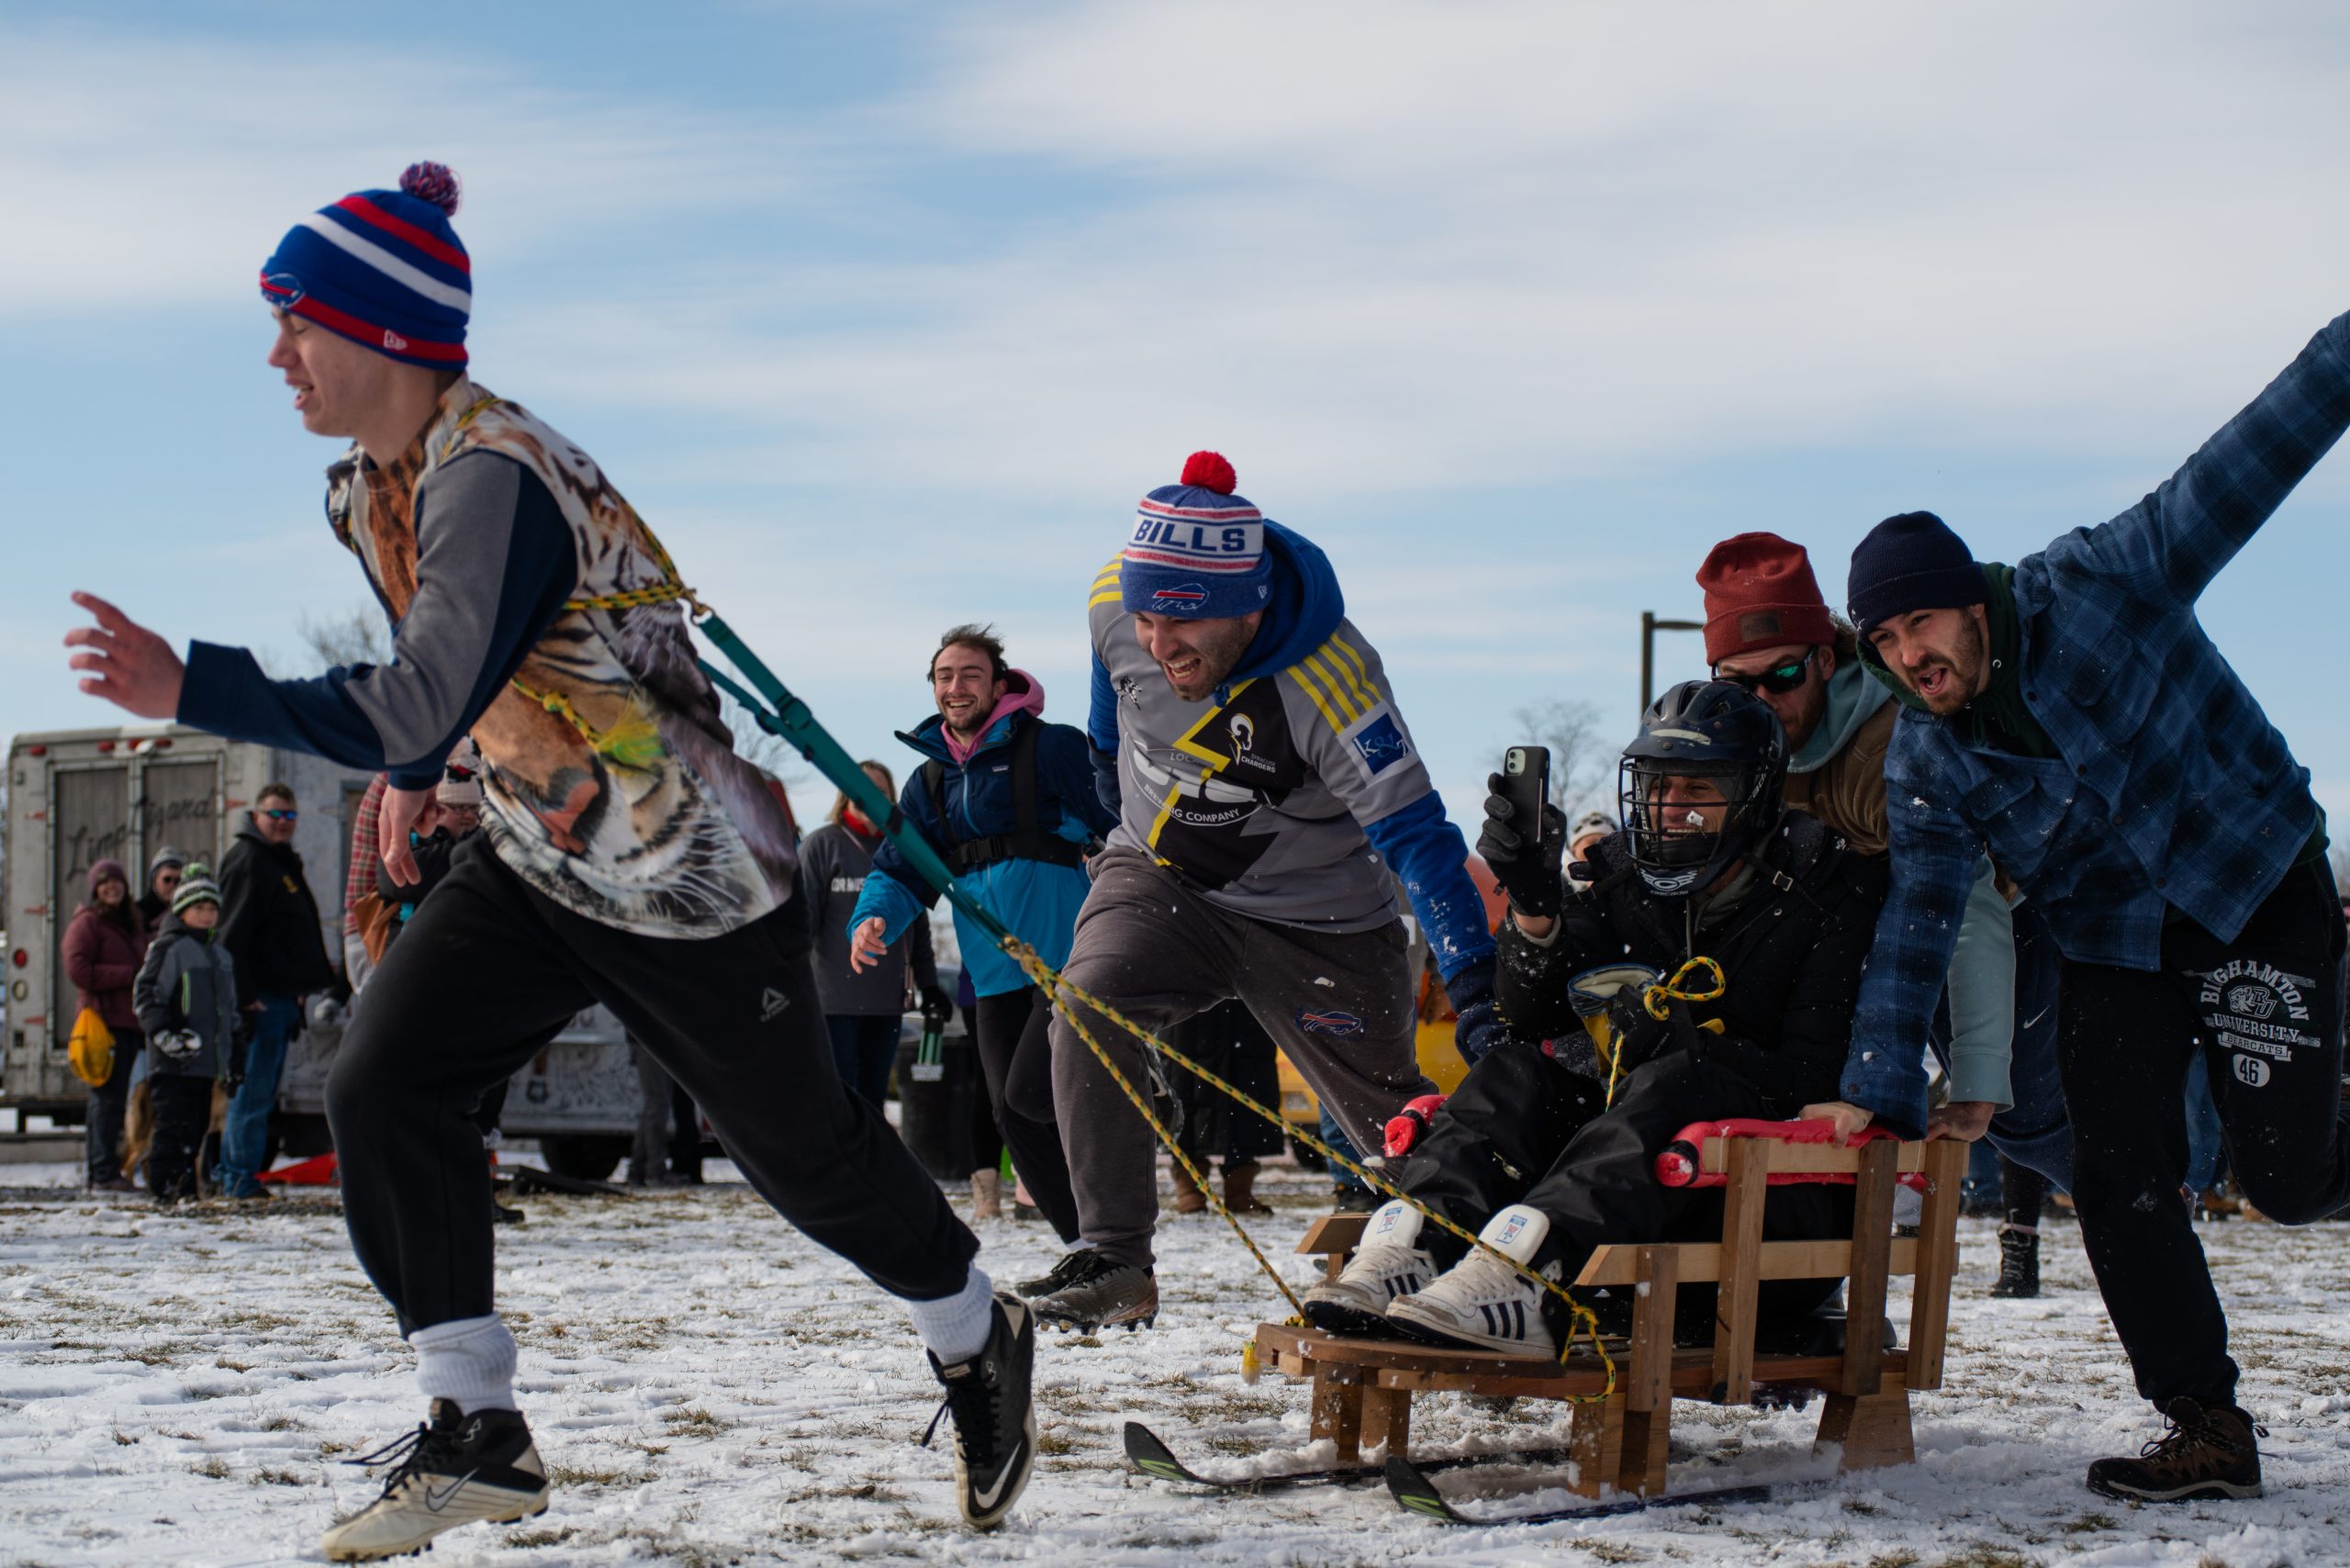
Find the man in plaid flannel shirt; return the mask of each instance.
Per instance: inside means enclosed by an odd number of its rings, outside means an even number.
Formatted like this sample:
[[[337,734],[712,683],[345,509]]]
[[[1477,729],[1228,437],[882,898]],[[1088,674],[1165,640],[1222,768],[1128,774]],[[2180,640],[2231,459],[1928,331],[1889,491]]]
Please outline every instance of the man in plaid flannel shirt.
[[[2076,530],[2013,566],[1979,563],[1938,517],[1920,511],[1886,520],[1854,552],[1848,599],[1865,659],[1904,703],[1886,760],[1893,880],[1861,991],[1842,1094],[1859,1112],[1914,1137],[1927,1120],[1920,1054],[1977,856],[1986,852],[2046,918],[2064,957],[2058,1051],[2075,1131],[2075,1189],[2086,1247],[2140,1389],[2166,1417],[2168,1431],[2137,1458],[2097,1461],[2087,1484],[2109,1495],[2157,1501],[2257,1495],[2261,1483],[2252,1418],[2236,1406],[2225,1324],[2181,1191],[2186,1151],[2181,1084],[2195,1052],[2205,1053],[2238,1180],[2259,1208],[2285,1223],[2311,1222],[2350,1204],[2350,1137],[2341,1101],[2345,927],[2326,863],[2325,820],[2285,741],[2196,622],[2200,593],[2350,424],[2350,314],[2332,321],[2275,381],[2153,494],[2099,527]]]

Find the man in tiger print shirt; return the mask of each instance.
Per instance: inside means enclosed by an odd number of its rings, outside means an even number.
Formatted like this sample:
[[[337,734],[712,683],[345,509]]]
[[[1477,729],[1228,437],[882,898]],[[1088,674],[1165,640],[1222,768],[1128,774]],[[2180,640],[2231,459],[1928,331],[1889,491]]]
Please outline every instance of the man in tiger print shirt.
[[[1027,1394],[1034,1326],[1017,1298],[995,1299],[971,1235],[878,1112],[836,1077],[811,971],[807,910],[794,895],[795,833],[760,773],[734,753],[711,687],[695,663],[672,567],[636,515],[588,455],[518,405],[498,398],[465,375],[471,264],[448,221],[457,193],[448,170],[420,163],[393,190],[358,192],[296,225],[262,272],[279,333],[268,363],[283,371],[306,429],[355,442],[330,472],[329,519],[392,620],[394,660],[298,680],[270,680],[248,651],[195,642],[187,657],[100,599],[76,595],[98,623],[68,634],[84,689],[135,711],[388,774],[379,823],[386,865],[413,880],[408,831],[453,747],[470,732],[486,760],[487,823],[378,968],[335,1058],[327,1096],[354,1249],[415,1347],[431,1416],[377,1500],[326,1532],[327,1556],[348,1561],[411,1551],[453,1525],[543,1512],[547,1477],[514,1400],[515,1341],[495,1311],[491,1221],[479,1138],[466,1114],[564,1022],[593,1002],[608,1005],[706,1110],[744,1175],[787,1218],[909,1304],[957,1423],[957,1470],[965,1517],[992,1527],[1025,1484],[1037,1439]]]

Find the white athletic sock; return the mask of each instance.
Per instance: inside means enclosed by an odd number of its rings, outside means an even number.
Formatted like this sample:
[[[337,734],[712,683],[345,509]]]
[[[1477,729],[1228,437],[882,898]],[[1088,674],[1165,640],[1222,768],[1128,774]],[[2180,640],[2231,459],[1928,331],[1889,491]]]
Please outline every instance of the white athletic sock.
[[[492,1315],[437,1324],[413,1332],[408,1338],[418,1352],[418,1383],[427,1399],[451,1398],[468,1415],[483,1409],[517,1410],[512,1385],[517,1365],[517,1345],[501,1317]]]
[[[974,1263],[963,1289],[957,1294],[927,1301],[909,1300],[907,1304],[919,1337],[941,1363],[950,1365],[968,1360],[983,1350],[992,1331],[993,1296],[990,1277]]]

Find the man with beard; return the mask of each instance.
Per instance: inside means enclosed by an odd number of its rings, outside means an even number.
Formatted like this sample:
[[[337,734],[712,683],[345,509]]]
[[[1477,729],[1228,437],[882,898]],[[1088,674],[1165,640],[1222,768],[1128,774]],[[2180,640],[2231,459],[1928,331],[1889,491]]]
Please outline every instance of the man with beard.
[[[1085,736],[1074,726],[1046,722],[1042,684],[1027,672],[1009,666],[991,627],[966,623],[945,633],[926,676],[937,713],[898,737],[926,758],[901,792],[901,814],[957,875],[958,883],[1053,969],[1065,963],[1085,889],[1084,855],[1113,821],[1095,796]],[[1065,1246],[1078,1239],[1078,1216],[1053,1101],[1048,1001],[1016,963],[957,910],[956,917],[961,959],[974,985],[978,1050],[988,1093],[1017,1173]],[[886,841],[877,849],[850,920],[850,966],[870,969],[940,895],[910,872],[898,846]]]
[[[98,622],[67,633],[83,689],[134,711],[388,774],[379,821],[386,866],[404,882],[417,874],[408,835],[460,739],[471,732],[486,760],[487,822],[386,956],[338,1050],[326,1094],[353,1249],[416,1350],[429,1419],[383,1453],[395,1465],[378,1498],[325,1532],[330,1561],[411,1552],[452,1527],[543,1513],[550,1479],[515,1399],[516,1340],[496,1311],[488,1173],[470,1111],[564,1020],[601,1002],[702,1103],[751,1186],[795,1225],[908,1304],[956,1422],[957,1493],[968,1520],[997,1524],[1028,1478],[1037,1439],[1029,1399],[1034,1324],[1021,1302],[993,1297],[970,1234],[880,1115],[839,1082],[821,1019],[789,819],[755,767],[736,755],[711,685],[696,666],[668,558],[591,458],[527,410],[491,394],[466,375],[471,263],[450,222],[459,194],[451,170],[420,162],[391,190],[359,191],[297,222],[261,272],[277,337],[267,362],[282,372],[306,430],[353,442],[329,472],[328,520],[391,618],[393,660],[272,680],[248,650],[195,642],[185,663],[167,642],[91,594],[73,597]]]
[[[2317,1220],[2350,1203],[2350,1137],[2340,1096],[2345,926],[2326,865],[2327,833],[2304,767],[2195,619],[2197,599],[2350,424],[2350,314],[2324,327],[2297,360],[2154,493],[2101,526],[2076,530],[2014,566],[1979,562],[1939,517],[1919,511],[1886,519],[1853,553],[1848,599],[1864,661],[1895,686],[1902,705],[1886,762],[1893,882],[1860,997],[1848,1091],[1906,1136],[1926,1121],[1919,1060],[1975,857],[1986,851],[2042,912],[2062,953],[2058,1055],[2074,1129],[2074,1189],[2087,1249],[2138,1383],[2169,1428],[2140,1456],[2096,1461],[2087,1482],[2107,1495],[2154,1501],[2255,1496],[2261,1479],[2252,1417],[2236,1406],[2225,1321],[2180,1190],[2187,1159],[2183,1083],[2191,1058],[2205,1058],[2235,1175],[2260,1210],[2288,1224]]]
[[[1097,574],[1088,603],[1094,655],[1091,735],[1103,799],[1121,812],[1078,923],[1067,979],[1152,1032],[1235,997],[1246,1004],[1360,1148],[1378,1148],[1384,1122],[1430,1086],[1416,1062],[1415,980],[1392,884],[1400,876],[1460,1015],[1460,1048],[1473,1061],[1499,1033],[1491,1001],[1494,946],[1460,833],[1449,822],[1391,696],[1377,651],[1347,619],[1336,574],[1319,549],[1240,498],[1230,463],[1204,451],[1188,459],[1181,482],[1148,493],[1124,551]],[[1053,1025],[1055,1094],[1083,1233],[1031,1299],[1041,1318],[1081,1327],[1148,1324],[1158,1310],[1151,1245],[1158,1204],[1151,1134],[1063,1010]],[[1131,1084],[1148,1083],[1141,1046],[1114,1024],[1083,1010],[1086,1028]]]
[[[1750,690],[1777,715],[1789,739],[1786,803],[1828,823],[1859,854],[1882,857],[1888,848],[1884,761],[1897,708],[1888,689],[1863,667],[1853,630],[1830,615],[1804,547],[1769,532],[1749,532],[1723,541],[1711,550],[1695,576],[1706,598],[1705,649],[1716,679]],[[2037,911],[2028,902],[2013,910],[1989,860],[1975,866],[1930,1046],[1945,1070],[1950,1097],[1929,1114],[1928,1137],[1988,1137],[2011,1161],[2009,1222],[2001,1231],[2003,1294],[2036,1293],[2039,1208],[2047,1181],[2068,1187],[2070,1140],[2055,1059],[2055,951]],[[1848,1137],[1884,1107],[1841,1096],[1805,1111],[1835,1119]],[[1855,1057],[1855,1083],[1874,1082]]]

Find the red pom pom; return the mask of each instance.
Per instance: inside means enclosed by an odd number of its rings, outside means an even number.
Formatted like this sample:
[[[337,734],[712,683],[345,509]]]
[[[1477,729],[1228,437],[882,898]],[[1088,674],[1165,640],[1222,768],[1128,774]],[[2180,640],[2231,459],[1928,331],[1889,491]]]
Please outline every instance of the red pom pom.
[[[1213,451],[1200,451],[1193,454],[1186,460],[1181,477],[1181,484],[1205,488],[1227,496],[1233,494],[1237,487],[1237,475],[1231,464],[1221,454]]]
[[[443,163],[426,161],[411,164],[401,175],[398,187],[403,193],[439,207],[445,214],[453,216],[460,205],[462,191],[461,183],[455,172]]]

